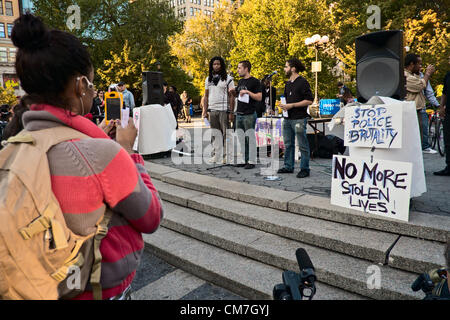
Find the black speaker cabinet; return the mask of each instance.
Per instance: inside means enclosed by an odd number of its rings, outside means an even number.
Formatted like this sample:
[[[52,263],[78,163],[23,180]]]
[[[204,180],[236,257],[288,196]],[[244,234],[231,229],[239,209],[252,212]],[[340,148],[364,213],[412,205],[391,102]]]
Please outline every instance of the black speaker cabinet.
[[[164,106],[164,96],[163,79],[162,72],[146,71],[142,73],[143,82],[142,92],[143,90],[143,100],[142,105],[159,104]]]
[[[392,31],[382,31],[370,33],[356,38],[356,69],[357,91],[358,101],[364,103],[373,96],[383,96],[401,100],[405,97],[406,93],[405,88],[403,31],[397,30]]]

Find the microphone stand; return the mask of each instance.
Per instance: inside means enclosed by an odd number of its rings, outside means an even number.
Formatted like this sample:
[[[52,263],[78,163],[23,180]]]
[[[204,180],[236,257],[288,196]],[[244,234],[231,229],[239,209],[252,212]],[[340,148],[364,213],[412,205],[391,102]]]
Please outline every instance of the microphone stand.
[[[273,99],[272,94],[272,76],[271,76],[268,78],[269,82],[269,106],[272,111],[272,103]],[[271,139],[271,157],[272,159],[274,148],[274,138],[273,121],[273,117],[274,116],[270,115],[272,132]],[[263,179],[267,181],[280,181],[281,179],[280,177],[275,174],[276,175],[265,176]]]

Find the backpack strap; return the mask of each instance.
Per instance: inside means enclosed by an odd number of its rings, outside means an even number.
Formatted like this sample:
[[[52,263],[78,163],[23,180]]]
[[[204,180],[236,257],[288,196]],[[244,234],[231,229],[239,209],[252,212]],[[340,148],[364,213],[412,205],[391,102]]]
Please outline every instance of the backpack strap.
[[[93,290],[93,300],[102,300],[102,287],[100,282],[101,276],[101,266],[102,256],[100,250],[100,245],[101,241],[106,235],[108,231],[108,225],[112,217],[113,213],[111,209],[107,208],[104,215],[103,220],[97,225],[97,229],[96,233],[94,237],[94,260],[91,273],[90,280],[91,285]]]
[[[60,125],[56,127],[33,131],[23,130],[16,135],[12,137],[7,140],[8,143],[30,143],[41,149],[42,151],[46,152],[53,146],[59,143],[70,140],[75,139],[84,139],[90,137],[78,131],[67,126]]]

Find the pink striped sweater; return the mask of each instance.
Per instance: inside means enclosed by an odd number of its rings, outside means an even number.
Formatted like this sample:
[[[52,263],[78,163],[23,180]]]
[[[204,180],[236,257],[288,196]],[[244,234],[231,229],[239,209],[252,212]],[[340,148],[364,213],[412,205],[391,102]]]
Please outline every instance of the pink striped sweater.
[[[52,189],[58,200],[69,228],[76,233],[83,235],[93,231],[96,223],[107,206],[113,210],[114,214],[108,226],[108,233],[101,243],[100,249],[102,256],[101,282],[103,290],[103,299],[107,299],[123,292],[131,283],[135,275],[144,247],[143,239],[141,233],[153,233],[158,227],[163,215],[163,211],[158,193],[145,169],[142,157],[136,154],[130,156],[121,146],[111,139],[92,122],[81,116],[77,116],[59,108],[47,105],[34,105],[23,116],[24,128],[30,131],[64,125],[69,126],[91,137],[90,139],[74,140],[61,143],[51,148],[48,154],[52,185]],[[91,287],[88,283],[86,287],[75,299],[92,299]],[[84,254],[93,254],[88,249],[84,247]]]

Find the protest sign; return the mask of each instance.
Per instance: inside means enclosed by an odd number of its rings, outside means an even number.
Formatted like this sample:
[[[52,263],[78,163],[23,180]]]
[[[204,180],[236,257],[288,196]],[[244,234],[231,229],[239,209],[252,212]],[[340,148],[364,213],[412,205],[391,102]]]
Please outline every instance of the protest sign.
[[[409,218],[409,204],[411,185],[412,163],[376,159],[369,159],[341,156],[334,155],[333,159],[331,196],[331,204],[340,206],[390,218],[402,220],[407,222]]]
[[[392,148],[402,148],[402,108],[401,104],[394,104],[392,105],[364,105],[349,107],[345,109],[345,131],[344,144],[347,146],[361,147]]]

